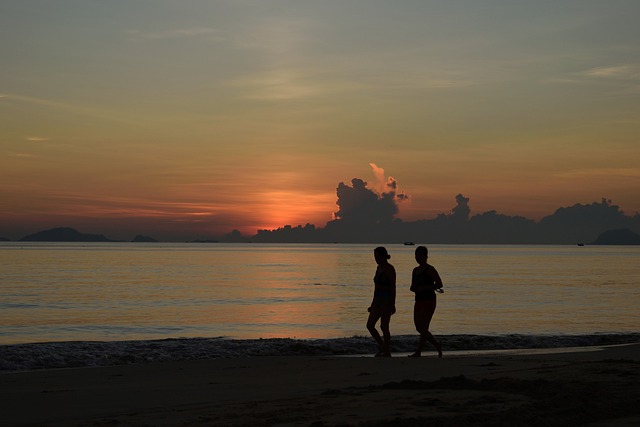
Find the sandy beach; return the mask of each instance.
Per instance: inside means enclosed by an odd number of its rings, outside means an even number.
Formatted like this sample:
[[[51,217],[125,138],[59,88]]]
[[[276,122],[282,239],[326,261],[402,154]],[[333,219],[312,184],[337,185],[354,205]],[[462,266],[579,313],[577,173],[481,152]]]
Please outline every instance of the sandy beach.
[[[417,360],[398,353],[391,358],[302,356],[223,358],[195,361],[155,363],[106,367],[59,369],[0,373],[0,397],[3,426],[43,425],[52,426],[175,426],[238,426],[433,425],[437,426],[480,425],[640,425],[640,343],[569,351],[556,349],[552,352],[493,352],[474,354],[447,354],[440,360],[430,354]]]

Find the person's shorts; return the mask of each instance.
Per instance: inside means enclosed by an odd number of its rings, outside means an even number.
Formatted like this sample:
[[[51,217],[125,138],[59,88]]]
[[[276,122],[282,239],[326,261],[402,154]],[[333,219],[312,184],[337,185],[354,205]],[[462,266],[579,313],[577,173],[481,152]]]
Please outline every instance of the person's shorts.
[[[394,304],[392,299],[390,298],[379,297],[375,297],[372,303],[372,308],[379,312],[383,314],[393,314]]]
[[[416,301],[415,302],[414,309],[417,311],[426,311],[435,310],[437,300],[435,298],[433,299],[427,299]]]

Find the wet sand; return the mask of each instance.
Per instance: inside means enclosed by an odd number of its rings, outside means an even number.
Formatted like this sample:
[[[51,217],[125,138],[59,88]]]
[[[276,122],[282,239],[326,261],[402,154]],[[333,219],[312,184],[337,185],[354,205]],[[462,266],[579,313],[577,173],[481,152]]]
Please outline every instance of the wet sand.
[[[64,369],[0,373],[1,425],[6,426],[38,425],[57,426],[349,426],[465,426],[560,425],[623,426],[640,425],[640,343],[575,351],[532,352],[450,353],[438,360],[432,353],[418,359],[395,353],[393,358],[304,356],[225,358],[195,361],[155,363],[107,367]]]

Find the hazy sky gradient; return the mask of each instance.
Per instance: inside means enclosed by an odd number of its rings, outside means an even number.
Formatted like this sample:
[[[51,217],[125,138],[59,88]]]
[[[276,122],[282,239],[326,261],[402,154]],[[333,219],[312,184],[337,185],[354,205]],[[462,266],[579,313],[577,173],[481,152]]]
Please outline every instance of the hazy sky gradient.
[[[257,229],[309,223],[324,226],[336,210],[336,186],[357,176],[375,187],[380,176],[369,164],[374,163],[394,178],[411,200],[401,203],[399,217],[405,220],[429,219],[452,208],[459,192],[470,198],[471,214],[489,210],[537,219],[563,206],[609,198],[629,215],[640,210],[640,1],[626,1],[386,1],[366,0],[300,1],[24,0],[0,2],[0,236],[15,238],[47,227],[70,226],[127,240],[138,232],[169,240],[214,237],[235,228],[252,235]]]

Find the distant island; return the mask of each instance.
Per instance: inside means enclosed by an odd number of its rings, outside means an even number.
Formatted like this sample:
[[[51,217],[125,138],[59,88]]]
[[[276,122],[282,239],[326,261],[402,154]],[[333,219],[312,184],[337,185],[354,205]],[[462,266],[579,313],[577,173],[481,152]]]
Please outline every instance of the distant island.
[[[44,242],[118,242],[118,240],[110,239],[101,234],[91,234],[83,233],[71,227],[59,227],[41,231],[22,237],[19,241]],[[133,238],[131,242],[135,242],[154,243],[159,241],[152,237],[142,235],[138,235]]]
[[[610,230],[603,233],[599,235],[597,239],[591,244],[596,245],[640,245],[640,236],[634,232],[628,229],[619,229],[617,230]]]
[[[69,227],[60,227],[42,231],[22,237],[19,241],[30,242],[28,241],[35,242],[114,242],[114,240],[109,239],[103,235],[99,234],[86,234]]]
[[[43,242],[122,242],[110,239],[100,234],[90,234],[82,233],[70,227],[59,227],[27,235],[18,241]],[[618,229],[606,231],[600,234],[597,239],[589,244],[592,245],[640,245],[640,235],[629,229]],[[156,243],[160,241],[152,237],[141,235],[137,235],[130,241],[136,243]],[[196,239],[185,243],[219,243],[219,240],[202,240]],[[10,239],[0,237],[0,241],[10,241]],[[404,242],[405,245],[409,244],[413,244],[413,242]],[[581,242],[579,245],[584,246]]]
[[[71,227],[58,227],[51,229],[45,230],[30,234],[19,239],[19,241],[26,242],[124,242],[121,240],[113,240],[101,234],[91,234],[83,233]],[[137,243],[157,243],[160,241],[152,237],[139,234],[134,237],[130,242]],[[185,243],[218,243],[218,240],[214,240],[196,239]],[[0,237],[0,241],[12,241],[9,239]]]

